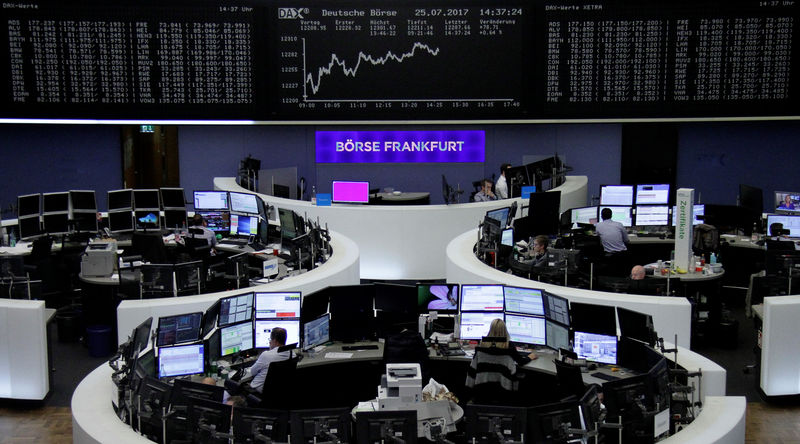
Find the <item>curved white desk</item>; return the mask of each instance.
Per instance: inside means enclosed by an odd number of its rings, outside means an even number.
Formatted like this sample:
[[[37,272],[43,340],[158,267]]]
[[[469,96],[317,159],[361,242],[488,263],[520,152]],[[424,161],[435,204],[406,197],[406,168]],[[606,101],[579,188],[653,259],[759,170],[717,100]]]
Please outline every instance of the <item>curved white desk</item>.
[[[307,202],[259,194],[263,200],[279,207],[292,210],[303,216],[318,219],[330,228],[352,239],[359,247],[361,258],[361,277],[366,279],[415,280],[441,279],[445,274],[445,250],[449,241],[469,229],[476,228],[483,219],[487,210],[509,206],[516,201],[519,209],[528,202],[519,198],[498,201],[445,205],[374,206],[350,205],[335,205],[328,207],[319,207]],[[569,176],[564,184],[554,190],[561,191],[560,210],[586,205],[588,177],[584,176]],[[218,178],[213,179],[215,189],[252,193],[238,185],[234,178]],[[523,214],[518,208],[518,215]]]
[[[305,294],[312,293],[332,285],[354,285],[360,283],[359,270],[359,248],[353,241],[336,232],[331,231],[331,242],[332,254],[328,261],[317,268],[300,275],[261,285],[235,290],[191,296],[122,301],[117,308],[118,344],[123,343],[134,328],[151,315],[155,321],[159,317],[207,310],[214,302],[220,298],[236,294],[258,291],[299,291]]]

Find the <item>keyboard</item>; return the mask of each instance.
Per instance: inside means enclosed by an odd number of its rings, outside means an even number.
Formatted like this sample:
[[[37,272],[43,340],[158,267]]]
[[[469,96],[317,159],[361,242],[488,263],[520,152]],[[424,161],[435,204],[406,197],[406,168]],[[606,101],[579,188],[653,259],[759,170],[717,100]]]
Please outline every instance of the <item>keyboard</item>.
[[[226,238],[222,240],[219,243],[224,244],[244,245],[248,244],[248,240],[246,239],[230,238]]]
[[[607,381],[612,381],[619,380],[620,378],[616,376],[610,375],[604,373],[598,372],[596,372],[591,374],[591,376]]]
[[[637,237],[645,238],[650,237],[666,237],[666,233],[661,233],[650,232],[646,233],[637,233]]]
[[[349,351],[370,350],[377,350],[379,347],[376,345],[352,345],[350,346],[342,346],[342,350],[345,351]]]

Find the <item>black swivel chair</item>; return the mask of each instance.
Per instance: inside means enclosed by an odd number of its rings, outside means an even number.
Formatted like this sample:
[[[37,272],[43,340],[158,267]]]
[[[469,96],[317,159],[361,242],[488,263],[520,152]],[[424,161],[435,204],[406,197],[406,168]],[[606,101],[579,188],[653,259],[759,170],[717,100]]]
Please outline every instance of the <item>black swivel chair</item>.
[[[297,392],[299,388],[299,381],[296,375],[296,370],[299,360],[299,356],[293,356],[292,350],[297,344],[279,347],[279,352],[289,346],[290,358],[283,361],[273,362],[270,364],[261,394],[260,408],[290,410],[299,407],[301,402]]]
[[[162,237],[160,233],[156,233],[134,232],[131,241],[131,250],[130,254],[142,256],[146,262],[160,264],[165,264],[170,262]]]
[[[583,396],[587,388],[583,381],[581,369],[580,367],[557,360],[555,360],[556,370],[559,389],[562,398],[576,397],[578,399]]]

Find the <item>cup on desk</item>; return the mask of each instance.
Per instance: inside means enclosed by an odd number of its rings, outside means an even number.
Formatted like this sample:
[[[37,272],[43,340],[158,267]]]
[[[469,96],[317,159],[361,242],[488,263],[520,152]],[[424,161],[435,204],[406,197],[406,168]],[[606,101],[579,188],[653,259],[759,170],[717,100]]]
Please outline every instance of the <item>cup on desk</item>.
[[[278,249],[273,249],[273,254],[274,256],[278,256],[279,252]]]

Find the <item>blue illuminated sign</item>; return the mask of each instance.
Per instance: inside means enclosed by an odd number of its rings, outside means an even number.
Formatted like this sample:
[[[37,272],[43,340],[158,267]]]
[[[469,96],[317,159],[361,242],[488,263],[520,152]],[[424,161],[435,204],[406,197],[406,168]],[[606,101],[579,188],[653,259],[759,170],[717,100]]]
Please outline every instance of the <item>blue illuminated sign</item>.
[[[485,162],[485,132],[481,130],[465,130],[461,131],[316,131],[316,163],[434,163],[467,162]]]

